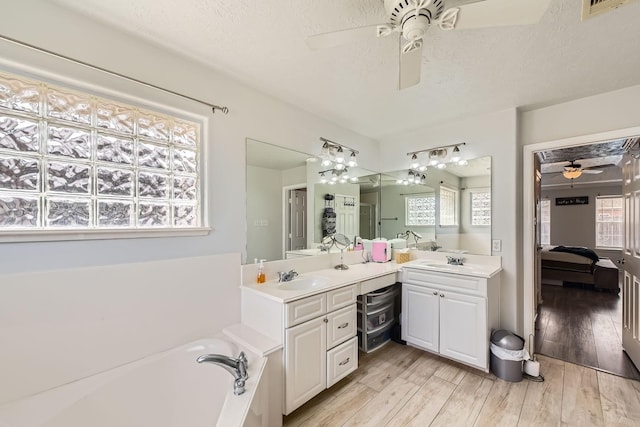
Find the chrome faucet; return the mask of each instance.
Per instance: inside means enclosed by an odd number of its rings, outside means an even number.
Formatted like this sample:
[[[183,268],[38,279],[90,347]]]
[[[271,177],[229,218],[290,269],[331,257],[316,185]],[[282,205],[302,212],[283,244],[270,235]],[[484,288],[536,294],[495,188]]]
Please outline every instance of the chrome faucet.
[[[447,264],[452,265],[462,266],[464,261],[464,258],[462,257],[455,257],[447,256]]]
[[[294,270],[293,269],[288,272],[278,272],[278,282],[288,282],[294,279],[299,274]]]
[[[245,382],[248,378],[247,367],[248,369],[248,362],[245,354],[242,351],[236,359],[224,355],[216,354],[206,354],[202,355],[197,358],[197,363],[212,363],[222,367],[233,375],[235,379],[234,386],[234,394],[239,395],[243,394],[245,390]]]

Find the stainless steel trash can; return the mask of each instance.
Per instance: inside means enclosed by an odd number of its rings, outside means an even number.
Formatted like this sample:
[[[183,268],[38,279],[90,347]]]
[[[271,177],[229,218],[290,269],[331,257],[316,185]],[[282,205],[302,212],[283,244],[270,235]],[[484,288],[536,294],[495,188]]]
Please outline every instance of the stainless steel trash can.
[[[510,382],[517,382],[521,381],[523,377],[522,372],[524,356],[519,360],[510,360],[513,354],[518,354],[524,351],[525,340],[521,337],[513,333],[506,330],[495,330],[491,336],[491,343],[499,348],[497,349],[491,348],[490,364],[491,370],[497,377]],[[501,357],[499,349],[504,349],[511,353],[507,359]]]

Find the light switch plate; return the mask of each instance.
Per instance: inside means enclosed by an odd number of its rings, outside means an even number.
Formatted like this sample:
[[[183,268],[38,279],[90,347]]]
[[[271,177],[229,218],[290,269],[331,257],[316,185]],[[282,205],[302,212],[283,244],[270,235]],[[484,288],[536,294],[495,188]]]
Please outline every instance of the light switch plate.
[[[492,242],[492,251],[495,252],[501,252],[502,243],[500,239],[493,239]]]

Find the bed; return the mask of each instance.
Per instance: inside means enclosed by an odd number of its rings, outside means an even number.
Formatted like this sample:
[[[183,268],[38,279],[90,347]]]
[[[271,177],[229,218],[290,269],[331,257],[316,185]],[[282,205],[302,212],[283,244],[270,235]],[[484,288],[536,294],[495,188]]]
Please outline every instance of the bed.
[[[597,289],[611,290],[619,294],[619,271],[615,264],[608,258],[600,258],[591,250],[587,248],[561,247],[546,245],[541,251],[542,277],[542,283],[551,284],[564,284],[564,282],[578,283],[592,285]],[[579,249],[574,251],[573,248]]]

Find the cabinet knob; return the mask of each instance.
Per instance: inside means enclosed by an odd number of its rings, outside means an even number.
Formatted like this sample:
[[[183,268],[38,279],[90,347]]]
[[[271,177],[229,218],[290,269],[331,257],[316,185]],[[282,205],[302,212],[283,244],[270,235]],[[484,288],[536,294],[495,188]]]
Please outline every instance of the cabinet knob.
[[[328,323],[328,319],[326,318],[323,319],[324,323]]]
[[[437,291],[433,291],[433,295],[436,295],[437,297],[438,293]]]
[[[348,364],[350,360],[350,357],[347,358],[341,362],[339,362],[339,366],[342,366]]]
[[[446,297],[445,296],[445,295],[441,293],[440,296],[442,298]]]
[[[348,327],[349,323],[345,323],[343,324],[338,326],[338,329],[343,329],[347,327]]]

